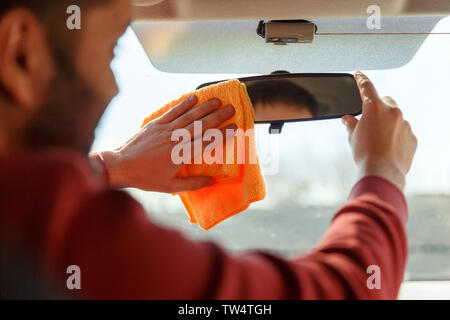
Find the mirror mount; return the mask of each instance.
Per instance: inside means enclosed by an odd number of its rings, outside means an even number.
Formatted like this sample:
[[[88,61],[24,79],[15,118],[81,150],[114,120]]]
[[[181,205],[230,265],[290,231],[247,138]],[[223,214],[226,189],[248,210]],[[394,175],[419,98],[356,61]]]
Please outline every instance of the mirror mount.
[[[276,121],[278,122],[271,122],[270,125],[269,130],[269,134],[281,134],[282,129],[284,125],[284,122]]]
[[[267,21],[261,20],[258,25],[257,30],[257,34],[261,37],[265,39],[266,43],[272,43],[278,45],[285,45],[289,43],[312,43],[318,27],[312,22],[305,20],[275,20]]]

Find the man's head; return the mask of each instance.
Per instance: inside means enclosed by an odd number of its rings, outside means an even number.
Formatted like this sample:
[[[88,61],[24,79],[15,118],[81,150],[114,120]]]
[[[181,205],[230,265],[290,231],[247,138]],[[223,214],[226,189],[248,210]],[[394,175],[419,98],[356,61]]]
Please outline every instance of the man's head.
[[[8,153],[16,150],[54,146],[70,147],[88,151],[92,143],[94,130],[104,110],[110,101],[117,93],[117,87],[110,65],[114,57],[114,49],[119,38],[124,32],[129,23],[131,14],[130,0],[1,0],[0,5],[0,153]],[[67,28],[67,21],[74,12],[67,13],[67,8],[71,5],[76,5],[80,8],[81,18],[81,30]]]
[[[315,98],[306,90],[291,81],[279,79],[280,80],[272,80],[251,82],[247,85],[247,89],[255,109],[257,121],[282,120],[289,120],[311,118],[317,115],[318,111],[318,104]]]

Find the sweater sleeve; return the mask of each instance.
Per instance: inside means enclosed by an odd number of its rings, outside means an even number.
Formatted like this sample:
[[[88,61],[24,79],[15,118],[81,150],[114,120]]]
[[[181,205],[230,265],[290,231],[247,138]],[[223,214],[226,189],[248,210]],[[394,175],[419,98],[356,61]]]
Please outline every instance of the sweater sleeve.
[[[59,258],[54,262],[58,267],[59,272],[64,273],[68,265],[79,265],[82,275],[82,291],[85,297],[101,299],[349,299],[395,299],[403,278],[407,253],[405,227],[407,216],[407,207],[404,195],[392,184],[383,178],[371,176],[361,179],[352,190],[348,202],[338,210],[327,232],[316,248],[299,257],[288,259],[261,252],[250,252],[235,256],[231,255],[213,243],[191,241],[178,232],[155,225],[148,218],[142,207],[125,193],[120,191],[105,191],[98,195],[89,197],[68,229],[60,252],[53,254]]]

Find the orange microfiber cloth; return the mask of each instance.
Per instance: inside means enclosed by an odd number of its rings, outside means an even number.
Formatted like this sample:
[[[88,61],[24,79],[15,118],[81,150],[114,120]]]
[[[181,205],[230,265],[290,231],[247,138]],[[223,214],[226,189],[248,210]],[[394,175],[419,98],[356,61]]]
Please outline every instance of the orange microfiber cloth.
[[[226,161],[222,164],[186,164],[178,174],[179,177],[200,176],[211,176],[216,183],[211,186],[195,191],[184,192],[180,196],[190,218],[190,223],[198,223],[200,227],[207,230],[224,220],[246,209],[253,202],[261,200],[265,197],[265,182],[257,159],[254,133],[248,135],[248,139],[238,134],[234,137],[234,141],[231,145],[231,150],[234,146],[234,151],[228,159],[235,157],[232,162]],[[142,126],[161,116],[182,101],[191,95],[197,95],[198,101],[194,108],[203,103],[213,98],[219,98],[222,102],[222,107],[232,103],[236,111],[234,116],[219,128],[235,122],[238,129],[243,129],[243,132],[250,133],[254,128],[254,110],[246,89],[245,85],[235,79],[199,89],[167,104],[143,120]],[[223,158],[226,159],[230,149],[227,143],[227,148],[223,148]],[[254,155],[253,161],[249,161],[253,157],[249,154]],[[240,162],[237,156],[241,154]]]

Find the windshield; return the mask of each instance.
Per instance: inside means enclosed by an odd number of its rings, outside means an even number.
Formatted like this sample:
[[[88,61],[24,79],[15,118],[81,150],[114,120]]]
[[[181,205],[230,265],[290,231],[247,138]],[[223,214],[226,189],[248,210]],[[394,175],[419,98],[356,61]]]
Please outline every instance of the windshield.
[[[357,181],[357,171],[352,159],[345,128],[338,119],[323,121],[286,124],[281,135],[276,137],[268,135],[268,125],[257,125],[256,132],[260,159],[267,181],[267,198],[253,205],[247,210],[206,232],[195,225],[190,225],[180,200],[170,195],[129,190],[143,205],[154,220],[169,227],[178,229],[191,238],[213,240],[233,251],[252,249],[262,249],[288,256],[302,252],[314,247],[326,231],[331,219],[338,207],[344,203],[352,186]],[[361,70],[372,79],[380,95],[393,97],[398,103],[419,141],[417,153],[407,180],[406,192],[410,214],[408,226],[409,252],[406,280],[433,280],[450,279],[450,190],[450,151],[446,144],[450,139],[450,103],[448,97],[450,62],[450,34],[430,35],[410,62],[399,69],[372,71]],[[133,32],[129,30],[120,41],[113,67],[120,89],[120,94],[112,101],[97,130],[93,150],[100,150],[119,146],[137,131],[143,118],[167,102],[193,90],[202,83],[244,76],[249,74],[172,74],[160,72],[153,67]],[[440,21],[432,32],[448,32],[450,28],[450,16]],[[276,159],[266,146],[274,143],[279,149]]]

